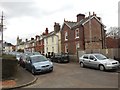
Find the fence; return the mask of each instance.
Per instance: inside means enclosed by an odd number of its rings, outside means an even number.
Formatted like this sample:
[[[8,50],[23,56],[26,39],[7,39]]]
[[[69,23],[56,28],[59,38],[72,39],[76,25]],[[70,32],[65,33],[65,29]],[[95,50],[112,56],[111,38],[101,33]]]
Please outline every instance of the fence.
[[[71,61],[73,61],[78,62],[78,58],[84,54],[87,53],[100,53],[110,58],[115,59],[119,61],[120,61],[120,48],[112,48],[110,49],[91,49],[93,50],[89,49],[83,50],[78,50],[77,54],[73,55],[69,55]]]

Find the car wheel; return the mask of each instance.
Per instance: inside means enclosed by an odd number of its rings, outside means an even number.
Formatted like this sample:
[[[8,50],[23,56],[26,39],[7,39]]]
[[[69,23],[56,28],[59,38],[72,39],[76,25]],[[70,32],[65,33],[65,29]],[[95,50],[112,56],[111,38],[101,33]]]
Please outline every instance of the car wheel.
[[[80,66],[81,67],[82,67],[83,69],[84,65],[81,61]]]
[[[105,70],[105,67],[102,65],[100,65],[99,68],[102,72],[103,71]]]
[[[35,69],[33,67],[31,71],[34,76],[35,74]]]
[[[58,59],[57,62],[60,63],[62,62]]]
[[[50,71],[51,73],[53,71],[53,67]]]

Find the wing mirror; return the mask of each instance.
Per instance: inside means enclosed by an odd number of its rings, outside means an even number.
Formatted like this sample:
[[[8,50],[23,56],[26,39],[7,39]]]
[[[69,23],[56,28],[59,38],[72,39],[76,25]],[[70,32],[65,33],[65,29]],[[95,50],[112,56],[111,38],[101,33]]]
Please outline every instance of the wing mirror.
[[[97,59],[94,59],[94,61],[97,61]]]

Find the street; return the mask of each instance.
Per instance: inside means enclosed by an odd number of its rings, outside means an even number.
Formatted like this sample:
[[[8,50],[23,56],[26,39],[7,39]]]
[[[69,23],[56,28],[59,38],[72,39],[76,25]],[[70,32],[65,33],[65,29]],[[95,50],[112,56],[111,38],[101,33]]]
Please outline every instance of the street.
[[[75,63],[71,62],[69,63],[62,64],[56,63],[54,63],[54,71],[49,73],[35,75],[35,77],[38,77],[38,79],[34,84],[24,87],[25,88],[117,88],[118,86],[118,73],[113,71],[102,71],[94,69],[86,68],[81,68],[78,63]]]

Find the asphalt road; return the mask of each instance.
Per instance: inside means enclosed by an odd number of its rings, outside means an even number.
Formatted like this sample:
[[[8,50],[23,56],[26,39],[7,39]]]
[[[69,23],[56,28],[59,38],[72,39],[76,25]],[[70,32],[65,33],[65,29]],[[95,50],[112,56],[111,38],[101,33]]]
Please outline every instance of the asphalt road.
[[[38,79],[35,84],[33,84],[29,86],[23,88],[117,88],[118,86],[118,74],[117,72],[113,72],[109,71],[111,72],[106,71],[108,72],[100,71],[95,69],[85,68],[80,68],[79,64],[78,63],[74,63],[62,64],[54,63],[54,70],[53,72],[37,75],[34,76],[39,78]]]

